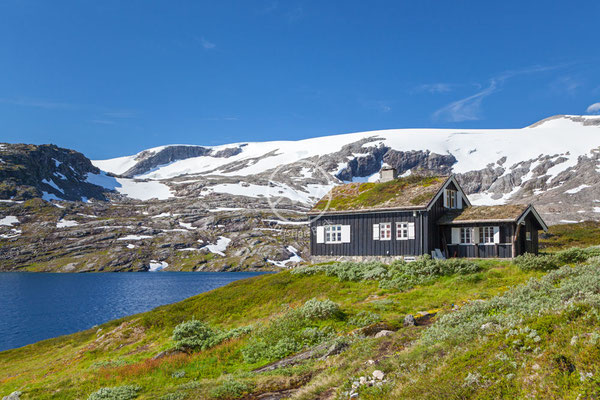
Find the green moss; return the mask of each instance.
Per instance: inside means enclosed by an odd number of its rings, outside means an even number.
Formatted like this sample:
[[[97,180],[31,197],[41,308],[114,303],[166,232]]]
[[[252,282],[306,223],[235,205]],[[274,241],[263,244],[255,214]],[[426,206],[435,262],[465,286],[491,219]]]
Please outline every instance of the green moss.
[[[319,201],[312,210],[321,211],[326,209],[339,210],[359,209],[373,207],[403,196],[405,191],[410,188],[411,190],[406,199],[402,199],[402,202],[407,202],[407,205],[419,205],[427,202],[436,193],[432,191],[427,191],[423,192],[422,188],[428,188],[433,185],[441,183],[446,178],[437,177],[413,175],[382,183],[373,183],[351,184],[334,188],[332,192],[331,202],[328,196]]]

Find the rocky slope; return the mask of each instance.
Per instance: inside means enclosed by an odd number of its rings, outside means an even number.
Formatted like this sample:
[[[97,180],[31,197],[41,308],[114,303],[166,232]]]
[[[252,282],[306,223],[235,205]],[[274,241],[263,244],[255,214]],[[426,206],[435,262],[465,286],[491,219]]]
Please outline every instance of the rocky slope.
[[[9,144],[0,142],[0,199],[7,199],[24,200],[36,197],[42,197],[49,200],[56,199],[85,201],[87,199],[107,200],[106,195],[109,190],[103,187],[87,182],[87,173],[100,174],[100,170],[91,163],[84,155],[73,150],[65,149],[52,145]]]
[[[600,199],[599,174],[596,167],[600,142],[600,116],[555,116],[521,129],[472,130],[410,129],[378,131],[329,136],[292,142],[241,143],[213,147],[185,146],[169,146],[146,150],[136,155],[109,160],[98,160],[93,163],[105,171],[168,186],[169,193],[162,197],[202,197],[214,193],[236,196],[275,198],[300,206],[309,205],[329,190],[331,186],[342,182],[375,180],[383,161],[393,166],[402,174],[419,173],[456,174],[475,204],[491,204],[531,202],[537,205],[550,224],[600,218],[595,202]]]
[[[600,150],[600,117],[556,116],[522,129],[496,130],[390,130],[339,135],[289,142],[238,143],[212,147],[180,145],[157,147],[132,156],[91,162],[79,153],[49,145],[0,144],[0,270],[106,271],[171,269],[178,270],[227,270],[273,268],[292,265],[307,256],[308,234],[303,213],[335,185],[345,182],[375,180],[383,162],[396,167],[400,174],[455,174],[475,204],[534,203],[549,224],[600,219]],[[34,200],[40,197],[52,202]]]

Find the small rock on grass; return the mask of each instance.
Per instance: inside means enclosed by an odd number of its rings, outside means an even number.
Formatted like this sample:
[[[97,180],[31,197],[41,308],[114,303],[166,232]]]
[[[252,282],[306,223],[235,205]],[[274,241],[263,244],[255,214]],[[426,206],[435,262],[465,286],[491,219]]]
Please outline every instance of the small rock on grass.
[[[411,314],[409,314],[405,316],[404,321],[404,326],[415,326],[415,319],[413,315]]]
[[[375,338],[378,338],[388,336],[394,333],[393,331],[387,330],[380,330],[375,336]]]
[[[379,380],[383,380],[385,375],[381,370],[375,370],[372,374],[375,379]]]

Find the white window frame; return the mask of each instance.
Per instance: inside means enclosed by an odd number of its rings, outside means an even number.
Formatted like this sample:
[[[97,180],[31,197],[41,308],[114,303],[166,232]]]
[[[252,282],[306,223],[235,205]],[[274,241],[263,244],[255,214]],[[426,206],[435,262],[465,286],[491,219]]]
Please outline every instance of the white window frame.
[[[474,242],[473,233],[474,235],[474,228],[472,227],[462,227],[461,226],[459,235],[460,243],[465,245],[469,244],[473,244]]]
[[[325,238],[324,242],[327,244],[332,244],[343,243],[342,238],[342,225],[326,225],[324,228]]]
[[[445,207],[450,209],[454,209],[458,208],[458,191],[453,189],[445,189],[446,197],[445,195],[446,201]]]
[[[396,222],[396,240],[408,240],[408,222]]]
[[[396,239],[399,240],[408,240],[409,238],[409,223],[407,222],[397,222],[396,225]]]
[[[479,230],[479,243],[484,244],[493,244],[495,243],[494,234],[495,236],[495,231],[493,226],[486,226],[484,227],[480,227]]]
[[[532,241],[532,232],[530,231],[526,231],[526,241]]]
[[[392,226],[391,222],[382,222],[384,223],[379,223],[380,234],[379,235],[379,240],[391,240],[392,238]]]

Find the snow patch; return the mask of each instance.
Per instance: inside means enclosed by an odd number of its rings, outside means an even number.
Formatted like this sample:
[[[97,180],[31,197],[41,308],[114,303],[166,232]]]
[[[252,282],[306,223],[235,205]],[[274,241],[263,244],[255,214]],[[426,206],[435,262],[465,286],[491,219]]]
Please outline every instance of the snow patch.
[[[14,228],[10,230],[11,233],[4,234],[0,234],[0,238],[5,239],[9,239],[17,237],[21,235],[22,231],[18,229],[14,229]]]
[[[0,220],[0,226],[10,226],[15,225],[20,223],[17,217],[15,216],[7,216],[1,219]]]
[[[204,248],[208,249],[211,253],[218,254],[218,255],[225,256],[224,252],[225,252],[227,248],[231,241],[232,240],[223,236],[220,236],[217,241],[216,244],[209,244],[203,247]]]
[[[155,219],[169,217],[171,216],[171,213],[167,212],[166,212],[150,217],[153,219]]]
[[[133,244],[128,244],[126,247],[129,249],[134,249],[136,246]]]
[[[179,225],[185,228],[190,230],[194,230],[198,228],[191,225],[193,224],[189,223],[182,222],[180,220]]]
[[[56,184],[52,179],[48,180],[47,179],[43,179],[42,182],[46,184],[47,184],[55,189],[61,193],[64,194],[64,190],[57,185]]]
[[[144,235],[129,235],[116,239],[119,241],[137,240],[150,239],[152,238],[152,236]]]
[[[109,176],[104,172],[100,174],[88,173],[86,181],[95,185],[103,187],[109,190],[114,190],[130,198],[141,200],[149,200],[155,198],[159,200],[164,200],[174,196],[166,184],[156,181],[137,181],[133,179],[121,178],[117,178]]]
[[[303,259],[297,254],[298,252],[299,251],[292,246],[288,246],[286,249],[291,253],[292,253],[292,256],[286,260],[280,261],[275,261],[268,259],[267,262],[271,263],[279,267],[286,268],[288,263],[292,262],[293,263],[298,263],[303,261]]]
[[[575,188],[565,191],[566,194],[575,194],[586,188],[590,187],[592,186],[585,184],[583,184]]]
[[[57,222],[56,227],[59,228],[71,227],[79,225],[79,223],[78,222],[73,220],[68,220],[62,219]]]
[[[50,201],[54,200],[58,201],[63,200],[54,195],[54,194],[43,191],[42,194],[42,199],[46,201]],[[64,208],[64,207],[54,204],[60,208]]]
[[[149,267],[148,271],[151,272],[155,272],[160,271],[167,267],[168,267],[168,263],[164,261],[160,262],[155,260],[150,260],[149,265]]]

